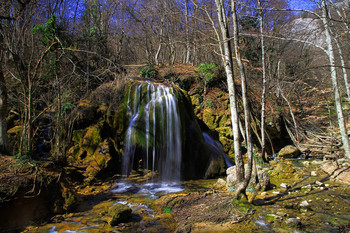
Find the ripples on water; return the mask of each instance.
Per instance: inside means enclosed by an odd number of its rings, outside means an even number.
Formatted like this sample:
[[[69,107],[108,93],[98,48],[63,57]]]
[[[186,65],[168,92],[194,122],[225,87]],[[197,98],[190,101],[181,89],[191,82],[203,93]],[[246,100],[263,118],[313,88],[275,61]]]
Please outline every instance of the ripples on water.
[[[122,183],[118,183],[116,188],[114,188],[110,191],[113,193],[120,193],[118,194],[127,193],[131,193],[139,195],[146,196],[150,198],[155,199],[159,197],[159,195],[164,195],[170,193],[176,193],[184,191],[184,187],[178,183],[176,182],[171,182],[169,183],[163,182],[159,183],[152,183],[140,184]]]

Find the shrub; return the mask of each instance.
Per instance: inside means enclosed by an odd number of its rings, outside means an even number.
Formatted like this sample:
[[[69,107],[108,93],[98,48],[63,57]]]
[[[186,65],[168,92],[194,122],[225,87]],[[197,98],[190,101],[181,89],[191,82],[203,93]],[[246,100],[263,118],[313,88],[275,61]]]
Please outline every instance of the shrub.
[[[152,65],[150,65],[143,67],[140,71],[140,77],[146,78],[150,78],[154,79],[157,78],[158,74],[158,70]]]
[[[216,70],[219,70],[219,66],[213,63],[201,63],[197,68],[196,70],[199,72],[200,72],[204,79],[205,84],[207,84],[214,79]]]

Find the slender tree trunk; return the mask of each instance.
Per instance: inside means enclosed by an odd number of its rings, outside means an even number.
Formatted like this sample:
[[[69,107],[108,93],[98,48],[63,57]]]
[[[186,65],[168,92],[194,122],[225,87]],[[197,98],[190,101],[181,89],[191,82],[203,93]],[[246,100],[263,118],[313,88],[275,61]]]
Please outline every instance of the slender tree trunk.
[[[244,181],[238,181],[238,184],[236,185],[235,198],[239,198],[240,194],[244,194],[246,197],[245,191],[248,185],[251,178],[252,170],[253,149],[253,145],[251,133],[250,120],[250,111],[248,102],[247,89],[247,81],[245,72],[243,64],[241,58],[238,37],[238,24],[236,10],[236,0],[231,0],[232,8],[233,34],[234,48],[235,54],[238,66],[241,79],[242,95],[243,104],[245,121],[245,129],[247,149],[248,159],[247,169],[245,173]],[[236,174],[240,173],[240,172],[244,171],[244,166],[240,167],[236,166]],[[243,164],[243,159],[242,162]]]
[[[332,44],[332,40],[329,27],[328,20],[328,12],[327,5],[325,0],[322,0],[322,18],[321,18],[325,31],[327,50],[330,66],[331,77],[333,88],[337,115],[339,128],[341,133],[344,150],[346,157],[350,159],[350,150],[349,141],[343,112],[342,105],[338,83],[336,70],[335,65],[335,60],[333,48]]]
[[[185,63],[188,64],[190,63],[190,53],[191,49],[189,35],[190,31],[189,26],[189,13],[188,4],[188,0],[185,0],[185,14],[186,32],[186,50],[185,59]]]
[[[7,153],[8,151],[7,130],[7,124],[6,120],[7,112],[7,90],[5,78],[2,69],[2,55],[3,41],[2,30],[2,26],[0,23],[0,153]]]
[[[240,181],[244,179],[244,166],[241,153],[240,144],[239,118],[238,113],[238,108],[236,98],[236,92],[235,88],[233,70],[232,51],[231,46],[229,42],[229,34],[226,16],[224,12],[224,6],[222,0],[215,0],[220,29],[222,38],[220,41],[223,47],[223,53],[222,57],[227,77],[227,81],[229,94],[230,107],[231,115],[232,128],[234,141],[234,149],[236,166],[241,169],[236,178]]]
[[[342,49],[340,44],[338,40],[338,38],[333,38],[338,50],[339,59],[341,63],[343,76],[345,86],[347,94],[348,100],[349,103],[350,101],[350,89],[349,85],[347,72],[346,65],[344,58]],[[349,27],[346,20],[343,16],[339,11],[333,1],[329,1],[329,2],[333,7],[343,23],[344,26],[347,31],[348,33],[349,31]],[[334,23],[331,22],[331,26],[336,32],[336,26],[335,28]]]
[[[334,39],[335,42],[338,50],[339,59],[341,63],[343,76],[345,86],[348,99],[348,102],[350,102],[350,89],[348,79],[347,71],[345,61],[343,55],[342,49],[337,39]]]
[[[28,72],[27,77],[28,87],[27,106],[26,105],[27,111],[27,120],[25,126],[27,129],[26,135],[25,135],[27,139],[26,142],[27,144],[25,149],[25,153],[27,153],[30,155],[32,154],[33,144],[32,146],[33,140],[33,119],[32,114],[33,110],[32,97],[32,82],[30,72]]]
[[[266,148],[265,129],[265,121],[266,91],[266,77],[265,56],[264,38],[263,33],[263,14],[261,9],[259,11],[259,22],[260,20],[259,29],[260,33],[261,51],[262,72],[262,90],[261,111],[261,155],[262,159],[266,162],[268,161],[267,155],[265,152]],[[261,0],[258,0],[258,7],[261,8],[261,4]]]

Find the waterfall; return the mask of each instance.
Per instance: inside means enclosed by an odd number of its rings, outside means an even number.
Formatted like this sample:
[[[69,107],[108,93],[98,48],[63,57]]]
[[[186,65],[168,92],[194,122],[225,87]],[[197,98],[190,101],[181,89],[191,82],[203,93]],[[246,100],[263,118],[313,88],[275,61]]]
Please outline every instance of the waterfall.
[[[131,85],[128,93],[128,97],[126,105],[130,115],[130,121],[126,130],[123,163],[122,171],[124,175],[128,175],[133,170],[140,169],[147,169],[148,171],[157,172],[161,181],[172,181],[176,182],[180,181],[181,161],[182,154],[181,131],[181,124],[177,101],[173,88],[158,84],[147,82],[136,82]]]
[[[206,143],[211,146],[213,150],[214,150],[216,154],[221,154],[223,157],[225,161],[227,167],[229,167],[233,166],[233,164],[227,156],[225,155],[223,146],[222,145],[219,141],[214,140],[211,136],[204,132],[203,131],[203,136],[204,138]]]

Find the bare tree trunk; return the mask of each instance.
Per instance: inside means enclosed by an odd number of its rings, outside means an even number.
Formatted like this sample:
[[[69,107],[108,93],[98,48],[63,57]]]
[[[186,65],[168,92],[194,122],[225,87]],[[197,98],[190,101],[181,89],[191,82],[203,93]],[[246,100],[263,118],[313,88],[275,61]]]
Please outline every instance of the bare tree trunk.
[[[2,29],[2,25],[0,23],[0,153],[6,153],[8,152],[7,131],[7,124],[6,120],[7,112],[7,90],[5,78],[3,74],[2,67],[2,57],[3,39],[2,32],[1,34]]]
[[[231,46],[229,42],[229,35],[228,26],[224,9],[223,0],[214,0],[217,8],[217,12],[222,39],[220,41],[223,47],[223,53],[222,57],[227,77],[227,81],[229,94],[230,107],[231,115],[232,128],[234,141],[234,149],[236,166],[240,168],[240,172],[237,177],[238,180],[244,180],[244,166],[241,153],[240,142],[239,119],[238,112],[238,108],[236,98],[236,92],[235,88],[233,70],[232,51]]]
[[[338,38],[333,38],[338,50],[339,59],[341,63],[343,76],[345,86],[347,94],[348,100],[349,103],[350,101],[350,89],[348,79],[347,71],[345,62],[342,49],[340,44],[338,40]],[[339,11],[333,1],[329,1],[329,3],[333,6],[335,11],[338,15],[343,23],[346,30],[349,32],[349,27],[346,20]],[[333,28],[336,32],[336,29],[334,25],[335,24],[331,22],[332,29]]]
[[[188,64],[190,63],[190,53],[191,49],[189,35],[190,31],[189,22],[189,13],[188,4],[188,0],[185,0],[185,14],[186,32],[186,50],[185,59],[185,63]]]
[[[260,33],[261,51],[262,73],[262,90],[261,111],[261,155],[262,159],[266,162],[268,161],[267,155],[265,156],[266,145],[265,132],[265,116],[266,96],[266,77],[265,56],[264,38],[263,33],[263,16],[262,11],[260,8],[259,13],[259,19],[260,23],[259,27]],[[258,7],[261,8],[261,4],[261,0],[258,0]]]
[[[243,64],[241,58],[238,37],[238,23],[236,11],[236,0],[231,0],[232,8],[232,14],[233,28],[234,32],[233,33],[234,49],[237,62],[241,79],[242,95],[243,104],[245,121],[245,129],[247,149],[248,159],[247,169],[245,172],[246,173],[243,180],[237,180],[238,184],[236,184],[235,196],[236,200],[242,194],[246,196],[245,191],[248,185],[251,178],[252,170],[253,149],[253,145],[251,133],[250,120],[250,110],[248,105],[247,86],[247,81],[245,72]],[[239,167],[236,161],[236,172],[237,176],[244,171],[244,165],[241,167]],[[244,164],[242,159],[241,163]]]
[[[337,39],[334,39],[335,42],[338,49],[339,57],[341,63],[343,75],[344,82],[347,94],[348,100],[349,103],[350,101],[350,89],[348,79],[347,71],[345,61],[343,55],[342,49]]]
[[[322,4],[321,8],[322,12],[322,16],[321,18],[325,31],[328,58],[329,58],[331,77],[333,87],[335,102],[338,121],[338,123],[342,139],[344,150],[346,157],[350,159],[350,151],[349,140],[346,127],[341,101],[340,92],[338,84],[337,75],[335,65],[335,60],[331,36],[328,21],[329,15],[328,17],[328,12],[327,5],[325,0],[322,0]]]

